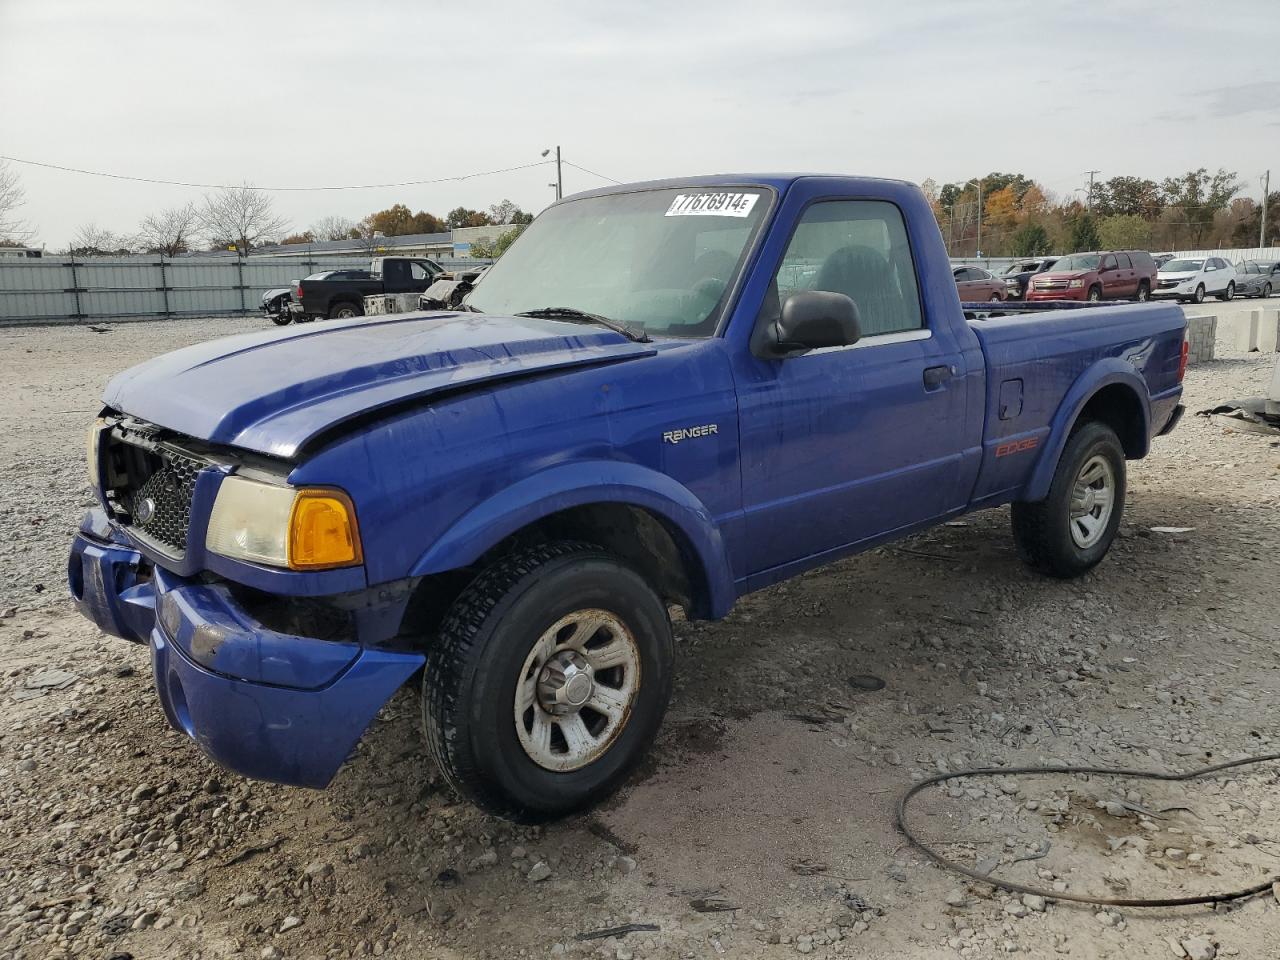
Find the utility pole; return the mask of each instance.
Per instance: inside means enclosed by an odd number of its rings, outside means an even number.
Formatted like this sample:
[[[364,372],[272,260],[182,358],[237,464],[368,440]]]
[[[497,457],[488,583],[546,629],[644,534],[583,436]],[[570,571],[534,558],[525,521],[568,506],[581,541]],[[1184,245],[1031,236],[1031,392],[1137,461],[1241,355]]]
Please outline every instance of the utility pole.
[[[563,189],[561,155],[561,149],[558,144],[555,148],[556,164],[556,179],[555,183],[550,185],[555,187],[557,200],[562,199]],[[547,157],[550,152],[550,148],[542,150],[541,157]]]
[[[976,245],[976,256],[981,256],[981,234],[983,215],[983,180],[980,176],[977,181],[978,193],[977,228]]]
[[[1266,225],[1267,209],[1269,198],[1269,169],[1264,173],[1263,184],[1263,190],[1261,214],[1261,220],[1259,246],[1266,247]]]
[[[1092,198],[1094,190],[1094,176],[1102,171],[1098,170],[1090,170],[1085,172],[1089,177],[1089,184],[1086,203],[1087,210],[1091,212]]]

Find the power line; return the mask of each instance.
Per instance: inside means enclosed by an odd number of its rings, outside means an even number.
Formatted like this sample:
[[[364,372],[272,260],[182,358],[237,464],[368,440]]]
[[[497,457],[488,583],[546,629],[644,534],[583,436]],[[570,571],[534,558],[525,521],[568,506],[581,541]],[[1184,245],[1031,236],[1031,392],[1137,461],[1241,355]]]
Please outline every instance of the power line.
[[[271,192],[315,192],[394,188],[460,181],[543,166],[555,161],[541,160],[534,162],[497,169],[481,171],[466,174],[425,179],[383,183],[321,186],[255,186],[254,189]],[[91,170],[8,156],[0,155],[0,160],[71,173],[135,182],[207,189],[237,189],[248,184],[224,184],[191,182],[134,176]]]
[[[568,160],[563,160],[564,164],[603,180],[616,184],[619,184],[623,182],[588,169]]]

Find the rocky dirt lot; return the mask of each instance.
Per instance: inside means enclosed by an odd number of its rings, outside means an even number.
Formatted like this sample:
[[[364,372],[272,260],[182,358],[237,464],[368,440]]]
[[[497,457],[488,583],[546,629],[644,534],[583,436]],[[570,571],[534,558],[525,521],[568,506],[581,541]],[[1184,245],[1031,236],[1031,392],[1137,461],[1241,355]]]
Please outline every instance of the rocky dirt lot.
[[[892,822],[896,800],[914,781],[971,766],[1067,763],[1178,770],[1279,749],[1280,444],[1193,416],[1130,471],[1130,500],[1117,549],[1092,575],[1066,584],[1032,576],[1016,559],[1005,510],[986,512],[749,597],[721,624],[677,623],[678,679],[672,710],[650,760],[618,798],[594,812],[536,830],[481,816],[443,787],[420,740],[417,691],[406,688],[385,710],[331,788],[322,793],[245,781],[212,767],[190,742],[167,728],[152,692],[146,650],[99,634],[69,608],[62,579],[66,545],[87,502],[82,435],[107,377],[132,363],[191,341],[263,327],[254,319],[114,324],[102,335],[82,327],[0,330],[0,863],[0,955],[8,957],[434,957],[879,957],[1268,958],[1280,955],[1280,906],[1271,895],[1213,909],[1100,909],[1003,893],[938,869],[905,843]],[[1122,778],[1047,776],[965,780],[927,789],[912,813],[918,832],[965,865],[1053,890],[1123,897],[1174,896],[1242,888],[1280,875],[1276,763],[1183,786]],[[1188,407],[1263,392],[1272,358],[1231,354],[1188,373]],[[625,924],[645,925],[630,933],[583,939]]]

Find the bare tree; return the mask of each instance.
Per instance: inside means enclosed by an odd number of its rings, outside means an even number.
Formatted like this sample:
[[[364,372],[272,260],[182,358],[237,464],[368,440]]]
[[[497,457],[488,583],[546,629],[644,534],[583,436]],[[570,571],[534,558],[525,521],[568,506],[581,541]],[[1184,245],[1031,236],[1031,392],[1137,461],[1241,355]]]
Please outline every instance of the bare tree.
[[[24,244],[32,238],[33,231],[27,223],[17,217],[16,210],[25,204],[25,192],[21,186],[17,173],[10,169],[6,161],[0,161],[0,240],[5,240],[15,244]]]
[[[76,256],[107,256],[129,254],[129,247],[127,239],[92,223],[79,227],[66,252]]]
[[[237,251],[243,255],[267,239],[279,235],[287,225],[287,221],[274,213],[271,198],[264,192],[246,184],[240,187],[225,188],[216,194],[205,196],[203,205],[198,211],[198,220],[208,238],[213,242],[234,244]]]
[[[191,202],[181,206],[169,208],[148,216],[141,221],[134,242],[139,249],[172,257],[189,251],[200,224],[197,208]]]
[[[352,230],[356,228],[355,222],[345,217],[339,216],[326,216],[316,221],[311,227],[309,231],[317,241],[331,241],[351,239]]]

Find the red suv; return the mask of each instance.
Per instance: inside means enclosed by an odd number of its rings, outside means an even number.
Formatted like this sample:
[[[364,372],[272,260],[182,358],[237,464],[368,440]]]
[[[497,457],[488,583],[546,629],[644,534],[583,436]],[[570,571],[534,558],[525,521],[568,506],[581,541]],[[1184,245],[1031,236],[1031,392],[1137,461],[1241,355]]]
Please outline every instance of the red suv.
[[[1115,251],[1071,254],[1058,260],[1051,271],[1034,276],[1026,293],[1026,301],[1061,300],[1094,301],[1120,299],[1148,300],[1155,285],[1157,268],[1150,254],[1144,251]]]

